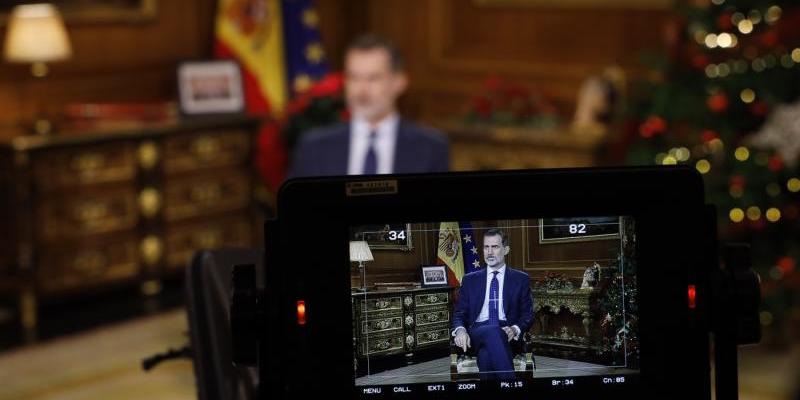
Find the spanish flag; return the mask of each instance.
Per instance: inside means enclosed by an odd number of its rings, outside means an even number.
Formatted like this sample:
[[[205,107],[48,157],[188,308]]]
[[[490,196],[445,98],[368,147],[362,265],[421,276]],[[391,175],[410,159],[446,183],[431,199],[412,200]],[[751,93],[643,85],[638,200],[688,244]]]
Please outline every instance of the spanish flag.
[[[462,278],[466,274],[481,269],[479,251],[477,243],[471,223],[467,222],[441,222],[439,230],[437,256],[438,260],[448,267],[448,279],[452,286],[459,286]]]

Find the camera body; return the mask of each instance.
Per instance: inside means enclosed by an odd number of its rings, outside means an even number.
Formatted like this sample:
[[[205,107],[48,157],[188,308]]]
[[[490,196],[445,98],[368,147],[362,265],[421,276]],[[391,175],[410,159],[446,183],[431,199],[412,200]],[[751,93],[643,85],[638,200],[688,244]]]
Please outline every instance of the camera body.
[[[736,397],[736,345],[758,340],[758,285],[743,248],[732,251],[728,269],[720,269],[715,211],[705,203],[702,177],[694,170],[677,167],[646,167],[638,168],[545,170],[292,179],[282,187],[278,197],[279,217],[265,223],[265,270],[257,271],[246,265],[235,267],[231,314],[234,360],[239,365],[259,365],[260,398],[306,398],[335,395],[356,398],[477,398],[496,394],[511,399],[543,395],[549,398],[711,398],[710,334],[714,333],[717,362],[717,394]],[[551,236],[577,235],[571,245],[578,255],[591,254],[582,222],[601,233],[609,248],[617,248],[591,276],[606,277],[606,288],[550,288],[531,278],[533,326],[521,334],[534,347],[526,350],[535,367],[514,371],[512,378],[488,376],[483,369],[477,375],[462,374],[453,366],[465,356],[456,354],[453,338],[468,295],[451,276],[448,281],[447,308],[439,313],[449,321],[436,326],[448,335],[425,349],[417,346],[422,328],[397,328],[409,336],[397,363],[377,369],[380,353],[390,353],[392,341],[379,342],[373,355],[370,343],[378,343],[383,331],[396,328],[389,324],[370,330],[369,322],[390,314],[367,307],[373,291],[358,290],[348,242],[365,240],[366,226],[409,227],[394,234],[415,235],[419,248],[423,242],[442,243],[444,221],[473,221],[476,245],[485,229],[503,227],[537,246]],[[545,312],[571,312],[544,308],[543,297],[556,293],[577,293],[582,290],[597,291],[587,307],[602,314],[612,307],[622,308],[623,326],[604,327],[606,342],[591,342],[613,353],[604,360],[588,363],[540,354],[537,345],[547,346],[545,327],[536,315]],[[441,264],[434,249],[420,249],[420,264]],[[618,278],[635,280],[635,286],[619,284],[613,297],[606,293]],[[538,271],[533,261],[509,266],[531,274]],[[475,274],[488,268],[479,251]],[[422,306],[409,300],[404,309],[416,307],[416,319]],[[512,300],[504,296],[506,314],[511,315]],[[423,366],[433,366],[430,374],[412,372]],[[425,294],[425,285],[402,293]],[[548,268],[570,260],[551,260]],[[263,288],[256,284],[256,275],[263,278]],[[627,266],[635,266],[635,273],[622,271]],[[635,349],[627,348],[635,333]],[[512,253],[521,247],[512,241]],[[462,247],[463,258],[470,249]]]

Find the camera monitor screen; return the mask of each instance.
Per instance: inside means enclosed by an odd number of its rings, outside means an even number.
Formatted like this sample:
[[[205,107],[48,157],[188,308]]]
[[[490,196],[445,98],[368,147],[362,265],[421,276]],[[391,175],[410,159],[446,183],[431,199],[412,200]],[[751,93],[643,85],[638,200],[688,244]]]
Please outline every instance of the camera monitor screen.
[[[638,377],[637,293],[634,218],[624,216],[602,216],[483,221],[443,221],[350,226],[351,294],[353,319],[354,377],[357,392],[365,395],[376,394],[480,390],[488,387],[511,390],[540,386],[567,386],[587,383],[612,386],[628,385]]]

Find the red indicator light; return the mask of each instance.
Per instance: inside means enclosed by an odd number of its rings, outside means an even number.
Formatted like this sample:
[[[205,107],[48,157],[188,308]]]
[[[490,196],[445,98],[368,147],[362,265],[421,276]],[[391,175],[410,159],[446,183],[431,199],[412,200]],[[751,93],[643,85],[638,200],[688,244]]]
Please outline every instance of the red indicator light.
[[[297,317],[298,325],[303,326],[306,324],[306,308],[305,301],[303,300],[298,300],[297,303]]]
[[[696,307],[696,289],[695,285],[689,285],[688,288],[688,305],[689,309],[695,309]]]

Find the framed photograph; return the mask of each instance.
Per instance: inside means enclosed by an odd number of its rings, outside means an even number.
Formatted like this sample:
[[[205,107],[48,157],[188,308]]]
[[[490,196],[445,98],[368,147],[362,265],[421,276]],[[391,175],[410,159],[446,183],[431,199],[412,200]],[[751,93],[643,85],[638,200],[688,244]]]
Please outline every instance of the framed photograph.
[[[539,219],[539,243],[552,243],[571,242],[612,239],[620,237],[620,217],[579,217],[577,218],[547,218]]]
[[[371,250],[392,250],[411,251],[413,247],[411,228],[411,224],[372,224],[368,225],[363,225],[352,228],[350,240],[362,240],[367,241]]]
[[[240,66],[234,60],[216,60],[212,61],[194,61],[181,63],[178,67],[178,82],[179,102],[181,113],[187,116],[219,114],[236,114],[245,112],[245,103]]]
[[[421,277],[422,287],[429,287],[448,286],[447,266],[443,265],[433,265],[427,266],[423,265],[421,268]]]

